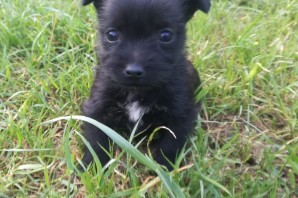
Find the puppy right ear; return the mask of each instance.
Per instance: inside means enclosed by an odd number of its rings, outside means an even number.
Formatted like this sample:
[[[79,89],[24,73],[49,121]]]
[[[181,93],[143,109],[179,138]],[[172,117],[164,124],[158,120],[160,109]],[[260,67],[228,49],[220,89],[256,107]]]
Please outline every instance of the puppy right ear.
[[[85,6],[91,3],[92,2],[94,1],[92,0],[83,0],[82,3],[83,6]]]
[[[85,6],[93,2],[94,5],[97,10],[101,5],[102,3],[102,0],[82,0],[82,5]]]
[[[99,15],[99,12],[101,11],[99,11],[102,6],[102,1],[104,0],[82,0],[82,5],[84,6],[88,5],[93,2],[93,4],[96,10],[98,15]]]

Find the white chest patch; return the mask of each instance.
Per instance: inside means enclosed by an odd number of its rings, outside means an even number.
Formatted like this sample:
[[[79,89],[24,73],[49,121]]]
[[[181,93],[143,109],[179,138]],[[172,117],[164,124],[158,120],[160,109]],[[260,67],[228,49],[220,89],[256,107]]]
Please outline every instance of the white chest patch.
[[[126,108],[127,113],[129,117],[129,120],[135,123],[146,113],[149,112],[150,109],[146,107],[141,106],[138,101],[137,101],[127,104],[125,108]]]

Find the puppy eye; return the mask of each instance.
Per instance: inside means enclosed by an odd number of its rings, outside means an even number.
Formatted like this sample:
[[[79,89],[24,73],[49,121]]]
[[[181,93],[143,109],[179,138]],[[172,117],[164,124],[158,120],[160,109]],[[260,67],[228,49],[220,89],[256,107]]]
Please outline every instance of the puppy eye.
[[[115,29],[111,29],[106,32],[106,37],[107,41],[112,42],[116,42],[119,38],[119,32]]]
[[[169,29],[164,29],[166,30],[162,30],[160,33],[160,35],[159,39],[161,42],[168,43],[172,41],[174,37],[174,33],[173,31]]]

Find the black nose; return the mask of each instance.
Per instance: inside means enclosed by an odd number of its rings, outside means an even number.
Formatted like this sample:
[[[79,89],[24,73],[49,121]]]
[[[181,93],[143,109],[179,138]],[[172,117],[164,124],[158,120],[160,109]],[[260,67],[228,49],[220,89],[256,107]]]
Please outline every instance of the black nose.
[[[124,74],[128,77],[136,78],[140,78],[144,76],[145,74],[145,72],[141,65],[135,64],[128,64],[124,71]]]

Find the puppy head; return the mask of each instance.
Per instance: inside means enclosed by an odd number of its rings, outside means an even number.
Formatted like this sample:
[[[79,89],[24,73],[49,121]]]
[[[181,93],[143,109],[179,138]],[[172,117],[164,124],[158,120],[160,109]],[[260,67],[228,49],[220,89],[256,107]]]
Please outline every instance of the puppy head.
[[[206,13],[208,13],[209,10],[211,5],[210,0],[177,0],[180,1],[180,6],[182,10],[183,8],[183,14],[186,22],[187,21],[188,21],[198,9]],[[94,5],[98,13],[99,13],[100,9],[101,8],[104,1],[110,1],[108,0],[82,0],[82,5],[84,6],[89,4],[93,2]]]
[[[93,2],[97,11],[99,19],[99,30],[100,34],[99,41],[99,50],[98,54],[100,61],[100,71],[109,79],[117,85],[127,87],[139,87],[146,88],[159,87],[170,79],[172,75],[179,74],[180,68],[183,67],[184,50],[185,34],[185,23],[192,17],[196,10],[199,9],[207,13],[211,3],[207,0],[114,0],[83,0],[83,6]]]

